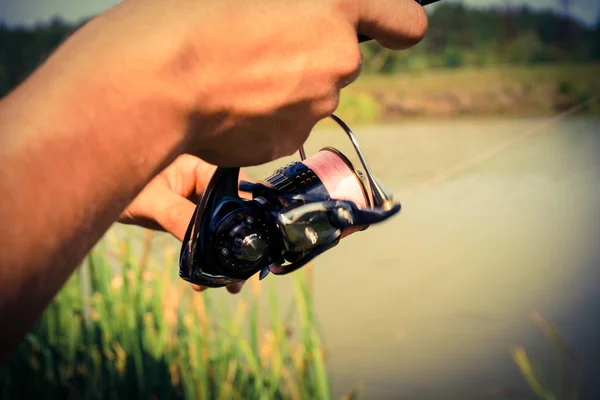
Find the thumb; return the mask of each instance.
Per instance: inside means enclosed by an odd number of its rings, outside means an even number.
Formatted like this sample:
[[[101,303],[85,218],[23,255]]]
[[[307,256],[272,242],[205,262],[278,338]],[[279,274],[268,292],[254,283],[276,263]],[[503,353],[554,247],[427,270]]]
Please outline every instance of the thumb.
[[[366,35],[375,39],[382,45],[391,49],[404,49],[415,45],[423,39],[428,27],[427,16],[423,7],[414,0],[358,0],[358,29],[359,33]]]

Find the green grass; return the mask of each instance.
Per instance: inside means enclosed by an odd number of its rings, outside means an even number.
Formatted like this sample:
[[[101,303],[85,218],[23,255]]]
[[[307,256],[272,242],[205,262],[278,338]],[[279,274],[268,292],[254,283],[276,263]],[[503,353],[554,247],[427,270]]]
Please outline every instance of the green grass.
[[[166,251],[162,269],[150,258],[151,236],[147,235],[141,253],[133,252],[131,242],[104,240],[97,246],[55,299],[6,365],[0,371],[0,398],[91,399],[114,399],[118,398],[163,399],[181,398],[200,399],[330,399],[330,385],[319,335],[315,329],[316,324],[306,272],[295,273],[293,277],[296,311],[294,320],[286,322],[279,316],[273,279],[260,282],[251,279],[249,296],[241,296],[234,312],[214,300],[214,289],[197,293],[177,277],[175,251]],[[266,287],[269,315],[261,315],[261,291]]]

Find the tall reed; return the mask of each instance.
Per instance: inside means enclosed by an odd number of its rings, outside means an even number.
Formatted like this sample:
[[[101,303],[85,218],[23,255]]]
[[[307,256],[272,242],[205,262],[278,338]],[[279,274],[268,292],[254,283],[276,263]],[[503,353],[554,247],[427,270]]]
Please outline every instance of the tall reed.
[[[132,243],[128,240],[103,240],[91,253],[55,299],[6,365],[0,369],[0,398],[89,399],[180,399],[330,399],[330,385],[319,335],[315,329],[315,319],[306,275],[301,270],[292,277],[297,311],[293,325],[298,328],[294,331],[280,318],[274,279],[262,281],[251,280],[251,298],[241,296],[233,313],[226,304],[215,301],[213,289],[198,294],[177,277],[174,249],[166,249],[162,264],[151,257],[151,236],[146,235],[141,253],[132,251]],[[261,316],[262,290],[266,288],[269,313]]]
[[[581,372],[577,361],[555,326],[538,313],[534,313],[532,317],[552,346],[554,357],[554,372],[546,370],[531,358],[523,347],[517,347],[511,351],[513,359],[532,391],[539,400],[578,400],[581,394],[580,389]]]

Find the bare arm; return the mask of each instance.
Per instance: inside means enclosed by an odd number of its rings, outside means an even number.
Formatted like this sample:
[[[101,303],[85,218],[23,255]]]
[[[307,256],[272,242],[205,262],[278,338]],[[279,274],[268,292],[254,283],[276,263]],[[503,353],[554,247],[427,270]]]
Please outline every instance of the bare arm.
[[[86,78],[86,66],[70,65],[68,72],[61,70],[71,57],[68,46],[60,51],[24,84],[0,103],[0,236],[0,361],[6,355],[47,305],[85,255],[147,182],[182,151],[184,143],[183,129],[166,125],[173,119],[160,119],[156,109],[161,107],[161,98],[150,99],[143,110],[134,110],[132,114],[117,111],[127,108],[126,97],[110,86],[113,82]],[[142,130],[145,124],[163,128],[155,130]],[[131,117],[143,123],[131,124]]]
[[[407,47],[419,41],[426,29],[425,12],[412,0],[365,0],[294,2],[270,0],[254,1],[221,0],[217,1],[178,0],[167,2],[128,0],[83,27],[19,88],[0,102],[0,360],[4,360],[91,248],[147,183],[181,153],[190,152],[213,164],[245,166],[263,163],[294,152],[304,142],[315,123],[336,109],[340,88],[357,77],[361,60],[356,41],[356,29],[393,47]]]

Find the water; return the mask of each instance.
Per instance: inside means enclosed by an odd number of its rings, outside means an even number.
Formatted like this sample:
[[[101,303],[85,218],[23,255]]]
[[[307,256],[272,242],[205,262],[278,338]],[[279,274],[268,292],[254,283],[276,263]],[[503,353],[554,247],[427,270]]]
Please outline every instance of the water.
[[[600,397],[600,118],[573,117],[524,137],[491,157],[481,157],[487,151],[543,123],[545,119],[477,120],[413,122],[354,128],[373,171],[403,204],[402,213],[391,221],[349,237],[335,249],[317,259],[314,271],[315,305],[330,353],[329,366],[334,378],[334,394],[338,398],[359,385],[366,399],[522,399],[533,398],[508,353],[516,346],[523,345],[532,356],[552,363],[552,348],[530,316],[535,310],[554,323],[578,356],[583,373],[584,399]],[[327,128],[313,133],[307,148],[309,154],[324,145],[334,145],[348,154],[351,150],[340,131]],[[288,159],[247,170],[254,179],[264,177]],[[268,277],[278,280],[282,297],[289,300],[289,277]],[[431,181],[435,176],[463,165],[455,174]],[[478,163],[464,167],[480,156]]]

